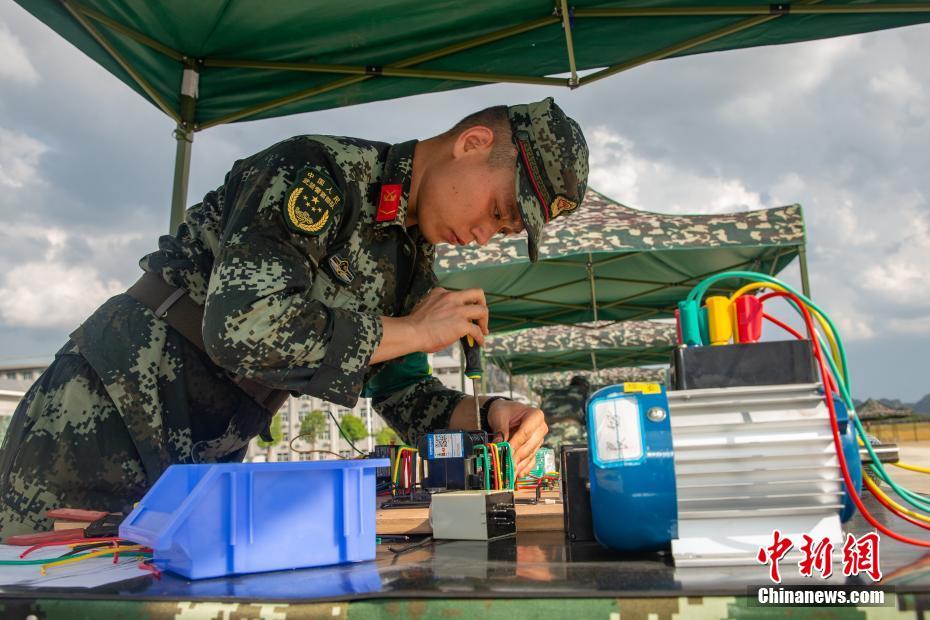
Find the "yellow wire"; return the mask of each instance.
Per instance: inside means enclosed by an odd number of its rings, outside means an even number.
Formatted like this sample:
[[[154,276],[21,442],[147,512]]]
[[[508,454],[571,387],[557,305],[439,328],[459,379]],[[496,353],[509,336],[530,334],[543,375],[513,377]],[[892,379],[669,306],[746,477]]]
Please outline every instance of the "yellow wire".
[[[881,497],[901,512],[919,520],[930,523],[930,517],[910,510],[897,503],[881,490],[871,479],[868,475],[863,475],[863,481],[872,493]]]
[[[918,466],[903,463],[899,462],[895,462],[890,464],[900,468],[917,472],[928,474],[930,474],[930,469]]]
[[[490,446],[495,472],[494,481],[495,485],[495,489],[501,489],[500,461],[498,448],[496,444],[492,443],[488,445]]]
[[[112,547],[90,551],[83,554],[42,565],[40,571],[41,575],[45,576],[47,568],[55,567],[78,562],[96,557],[107,555],[112,555],[118,552],[121,553],[140,550],[146,548],[144,545],[130,545],[117,548]]]
[[[820,325],[825,334],[829,344],[833,358],[839,363],[840,359],[839,351],[835,336],[827,321],[816,309],[805,303],[805,305]],[[754,282],[744,286],[736,291],[730,298],[730,303],[740,296],[750,291],[762,288],[765,288],[780,292],[788,292],[782,287],[773,283],[761,282]],[[838,364],[838,370],[841,376],[841,379],[846,380],[843,376],[843,369]]]
[[[502,467],[502,462],[500,450],[499,446],[495,444],[495,457],[496,465],[497,483],[497,487],[499,490],[504,488],[504,481]]]

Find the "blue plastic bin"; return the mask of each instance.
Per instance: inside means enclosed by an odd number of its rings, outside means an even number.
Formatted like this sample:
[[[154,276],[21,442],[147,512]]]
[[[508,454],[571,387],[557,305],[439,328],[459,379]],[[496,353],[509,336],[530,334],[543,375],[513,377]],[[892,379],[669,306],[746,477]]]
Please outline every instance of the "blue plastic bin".
[[[376,469],[390,464],[385,458],[336,461],[238,464],[179,465],[170,466],[120,526],[120,537],[152,547],[157,566],[192,579],[354,562],[375,559]]]

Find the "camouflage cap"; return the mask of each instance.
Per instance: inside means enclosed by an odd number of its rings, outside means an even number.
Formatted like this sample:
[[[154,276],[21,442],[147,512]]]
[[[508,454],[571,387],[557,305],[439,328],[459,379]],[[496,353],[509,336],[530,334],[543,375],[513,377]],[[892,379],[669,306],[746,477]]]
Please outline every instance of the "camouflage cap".
[[[539,102],[509,106],[508,113],[514,143],[517,149],[516,182],[516,200],[528,238],[528,251],[531,262],[537,261],[543,228],[549,221],[562,214],[574,211],[581,202],[586,190],[588,171],[588,148],[579,125],[565,114],[550,97]]]

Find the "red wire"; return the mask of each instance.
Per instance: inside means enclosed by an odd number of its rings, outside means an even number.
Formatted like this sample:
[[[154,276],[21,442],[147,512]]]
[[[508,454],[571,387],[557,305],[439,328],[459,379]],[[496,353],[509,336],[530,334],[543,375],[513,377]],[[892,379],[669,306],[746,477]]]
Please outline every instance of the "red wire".
[[[793,335],[800,340],[804,340],[805,338],[801,334],[785,323],[774,317],[766,313],[763,313],[763,317],[778,326],[787,331]]]
[[[99,542],[114,542],[123,541],[124,539],[117,537],[99,537],[97,538],[77,538],[68,540],[39,543],[28,548],[19,555],[20,559],[24,558],[32,552],[40,548],[52,546],[66,546],[72,544],[87,544]]]
[[[930,547],[930,542],[912,538],[894,532],[876,520],[867,509],[855,489],[850,475],[843,450],[841,441],[832,390],[825,388],[825,399],[830,415],[830,420],[836,452],[847,491],[863,517],[874,527],[891,538],[905,543],[923,547]],[[798,297],[790,293],[778,291],[764,295],[764,298],[777,297],[783,297],[793,300],[803,315],[806,327],[809,334],[814,356],[818,363],[820,373],[826,383],[829,376],[824,361],[815,333],[812,319],[808,310]],[[875,496],[885,507],[898,516],[925,529],[930,529],[928,525],[924,524],[901,513],[879,496]]]

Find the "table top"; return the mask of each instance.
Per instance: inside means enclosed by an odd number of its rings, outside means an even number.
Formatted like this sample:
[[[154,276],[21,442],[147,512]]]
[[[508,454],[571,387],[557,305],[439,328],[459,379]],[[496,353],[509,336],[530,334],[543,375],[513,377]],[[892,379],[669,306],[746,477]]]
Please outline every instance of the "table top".
[[[669,553],[623,554],[608,550],[595,543],[568,543],[560,531],[521,532],[515,537],[489,542],[457,541],[430,541],[401,553],[392,552],[387,544],[378,545],[376,560],[354,564],[191,581],[166,572],[159,581],[147,576],[87,590],[0,588],[0,598],[83,598],[170,601],[241,601],[254,600],[299,602],[377,598],[519,598],[722,596],[747,596],[748,588],[768,584],[767,569],[764,565],[687,568],[674,567]],[[930,593],[930,550],[901,544],[882,536],[880,558],[885,585],[894,585],[898,593]],[[844,577],[839,570],[827,583],[855,585],[872,584],[868,576]],[[930,541],[927,532],[899,521],[891,525],[900,532]],[[784,583],[826,583],[818,579],[803,578],[783,565]],[[860,535],[873,529],[857,514],[846,529]],[[883,513],[873,498],[867,496],[866,503],[875,514]],[[411,543],[391,543],[396,550]]]

